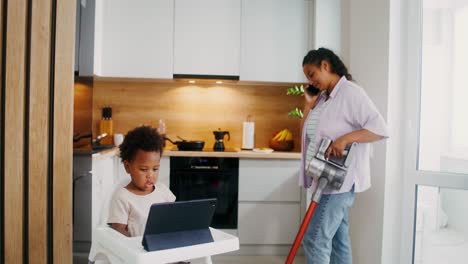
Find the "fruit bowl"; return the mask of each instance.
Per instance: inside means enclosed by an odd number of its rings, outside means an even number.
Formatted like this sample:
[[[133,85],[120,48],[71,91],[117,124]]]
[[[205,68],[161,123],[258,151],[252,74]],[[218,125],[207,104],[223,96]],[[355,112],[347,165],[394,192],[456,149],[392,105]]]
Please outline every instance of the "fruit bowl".
[[[269,143],[270,148],[271,148],[277,151],[291,151],[294,147],[294,142],[293,140],[289,140],[279,141],[271,139]]]

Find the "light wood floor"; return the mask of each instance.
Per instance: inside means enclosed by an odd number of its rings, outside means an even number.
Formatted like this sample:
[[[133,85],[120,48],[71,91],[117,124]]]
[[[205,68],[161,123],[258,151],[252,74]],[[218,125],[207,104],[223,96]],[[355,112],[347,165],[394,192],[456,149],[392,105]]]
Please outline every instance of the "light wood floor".
[[[214,264],[284,264],[287,256],[213,256],[212,260]],[[295,259],[294,264],[305,264],[305,256],[297,256]]]

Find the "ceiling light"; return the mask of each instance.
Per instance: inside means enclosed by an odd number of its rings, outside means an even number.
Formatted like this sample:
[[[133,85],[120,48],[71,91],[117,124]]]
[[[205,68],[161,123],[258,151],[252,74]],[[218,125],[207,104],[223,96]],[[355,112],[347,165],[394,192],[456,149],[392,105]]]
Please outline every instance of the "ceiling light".
[[[194,80],[189,80],[188,82],[192,84],[197,82]]]

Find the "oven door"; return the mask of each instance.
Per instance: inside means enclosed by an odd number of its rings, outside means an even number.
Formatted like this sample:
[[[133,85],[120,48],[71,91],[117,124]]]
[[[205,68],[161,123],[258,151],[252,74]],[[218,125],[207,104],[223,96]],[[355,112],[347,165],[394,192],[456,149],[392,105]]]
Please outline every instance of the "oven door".
[[[170,188],[179,201],[210,198],[217,198],[216,208],[211,225],[213,228],[224,229],[237,229],[238,199],[238,158],[215,158],[171,157],[170,166],[171,166],[170,175]]]

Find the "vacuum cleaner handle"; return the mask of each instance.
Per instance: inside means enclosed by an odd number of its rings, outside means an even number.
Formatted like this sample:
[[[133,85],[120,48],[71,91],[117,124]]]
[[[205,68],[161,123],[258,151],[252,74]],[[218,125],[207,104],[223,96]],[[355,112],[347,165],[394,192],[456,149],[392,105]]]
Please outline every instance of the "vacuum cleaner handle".
[[[288,264],[292,264],[296,255],[297,251],[299,248],[308,226],[315,210],[315,209],[319,202],[322,195],[324,189],[328,183],[328,179],[325,177],[321,177],[318,184],[316,189],[313,195],[313,197],[305,216],[299,229],[294,242],[289,253],[285,263]]]

